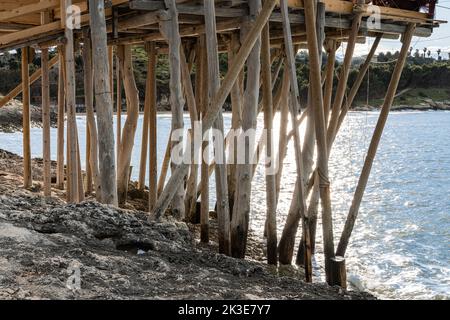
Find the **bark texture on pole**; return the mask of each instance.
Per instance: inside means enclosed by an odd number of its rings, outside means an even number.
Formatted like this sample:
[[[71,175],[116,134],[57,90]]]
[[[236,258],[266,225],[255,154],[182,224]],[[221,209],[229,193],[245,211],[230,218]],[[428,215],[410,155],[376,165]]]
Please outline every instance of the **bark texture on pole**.
[[[230,254],[230,219],[228,197],[227,174],[227,169],[225,161],[225,147],[223,146],[224,140],[218,141],[215,145],[219,147],[215,150],[216,156],[222,159],[215,165],[215,174],[217,206],[218,226],[219,253]],[[207,35],[206,40],[207,56],[209,79],[209,97],[214,97],[220,88],[219,67],[219,59],[215,12],[215,6],[213,1],[204,0],[205,20],[205,31]],[[218,114],[214,122],[213,126],[224,138],[223,119],[222,112],[219,108]]]
[[[22,57],[21,55],[22,62],[21,66],[22,80],[22,94],[23,112],[22,110],[23,118],[23,165],[24,169],[23,176],[23,180],[24,188],[29,188],[32,184],[31,161],[31,153],[30,130],[30,91],[29,68],[29,47],[22,48]]]
[[[136,131],[139,114],[139,95],[134,76],[132,57],[132,50],[131,45],[122,45],[117,47],[123,78],[123,82],[127,104],[127,117],[122,130],[121,143],[119,149],[117,176],[117,191],[119,204],[124,204],[127,198],[128,186],[130,175],[130,170],[131,158],[134,145]]]
[[[263,30],[262,37],[262,49],[261,53],[262,59],[262,73],[263,91],[264,113],[264,128],[266,131],[267,136],[266,151],[266,156],[271,162],[266,161],[266,194],[267,212],[266,216],[267,224],[267,254],[268,264],[276,265],[278,261],[277,252],[277,240],[276,217],[276,203],[277,199],[275,183],[275,172],[270,172],[275,161],[273,158],[274,153],[273,138],[273,108],[272,85],[272,81],[270,55],[270,39],[269,22]]]
[[[65,87],[67,115],[67,137],[68,159],[68,181],[69,185],[68,200],[70,202],[80,202],[79,187],[78,153],[77,136],[76,111],[75,67],[74,46],[74,42],[73,31],[70,25],[65,25],[65,36],[67,41],[65,45]],[[72,4],[72,0],[63,0],[65,4],[64,9],[65,13],[64,20],[66,20],[68,11]]]
[[[169,66],[170,78],[169,82],[170,94],[170,100],[172,115],[172,135],[178,130],[183,129],[184,125],[183,117],[184,101],[182,93],[180,61],[180,54],[181,40],[179,32],[178,15],[175,0],[165,0],[167,11],[161,12],[160,19],[160,30],[169,45]],[[174,195],[171,202],[172,215],[181,220],[185,218],[184,195],[184,176],[176,186]],[[173,160],[174,153],[172,154],[171,169],[173,174],[179,166],[184,166],[184,164],[180,165],[176,164]],[[171,148],[173,150],[175,146],[179,146],[183,144],[182,135],[178,141],[172,141]],[[182,150],[179,149],[181,154],[177,155],[182,157]]]
[[[256,128],[256,121],[258,110],[260,70],[260,65],[261,43],[259,36],[248,58],[247,63],[247,83],[244,97],[242,115],[242,135],[239,139],[245,149],[239,151],[244,153],[245,159],[243,164],[237,163],[237,181],[231,226],[231,253],[233,257],[240,258],[244,258],[246,249],[250,211],[251,189],[251,184],[253,173],[252,154],[253,156],[253,147],[256,141],[254,136],[245,137],[246,133]],[[250,19],[254,19],[257,15],[261,8],[261,0],[249,0]],[[249,25],[245,27],[248,31],[254,22],[249,22]]]
[[[87,126],[88,130],[87,130],[89,138],[89,148],[87,151],[89,154],[89,166],[93,182],[97,200],[101,202],[101,193],[99,177],[98,160],[98,137],[97,126],[95,121],[94,106],[94,88],[92,67],[93,69],[92,60],[92,52],[91,41],[89,31],[85,31],[84,34],[83,55],[84,77],[85,102]]]
[[[149,211],[151,212],[156,204],[157,196],[157,178],[158,180],[157,171],[157,107],[156,100],[157,96],[156,87],[156,74],[157,54],[155,44],[156,43],[152,42],[147,46],[147,53],[149,58],[148,62],[150,66],[148,70],[149,72],[147,75],[151,81],[148,88],[149,118]]]
[[[51,196],[51,160],[50,137],[50,96],[49,79],[48,56],[48,49],[42,49],[41,52],[42,81],[42,111],[43,133],[43,152],[44,170],[43,174],[44,186],[44,196],[48,197]]]
[[[96,103],[98,135],[102,137],[98,142],[100,187],[101,191],[101,202],[118,206],[117,194],[116,173],[113,120],[113,104],[109,79],[109,64],[106,58],[107,54],[107,46],[106,27],[104,1],[100,0],[89,0],[89,6],[96,9],[90,11],[91,33],[91,38],[93,51],[94,81],[95,99]]]
[[[59,61],[58,72],[58,98],[57,121],[57,188],[63,190],[65,177],[64,172],[64,132],[65,110],[65,101],[64,78],[64,49],[62,46],[58,46],[58,57]]]

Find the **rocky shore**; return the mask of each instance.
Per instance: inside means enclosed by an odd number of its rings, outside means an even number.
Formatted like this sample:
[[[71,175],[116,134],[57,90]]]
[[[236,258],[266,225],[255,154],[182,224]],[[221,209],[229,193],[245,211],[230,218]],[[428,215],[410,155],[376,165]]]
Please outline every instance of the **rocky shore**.
[[[17,100],[13,100],[4,106],[5,107],[0,108],[0,132],[7,132],[22,131],[22,103]],[[30,111],[31,125],[34,127],[42,127],[42,112],[40,107],[30,105]],[[56,126],[57,119],[57,115],[53,107],[50,114],[51,119],[51,125]]]
[[[370,294],[349,291],[319,283],[309,284],[303,282],[297,273],[286,274],[268,267],[263,263],[235,259],[216,253],[212,246],[201,245],[194,239],[193,226],[167,218],[161,221],[151,221],[145,211],[119,209],[89,201],[76,205],[63,202],[61,191],[54,190],[54,197],[45,200],[39,193],[39,183],[35,181],[33,190],[21,189],[21,158],[10,153],[0,150],[0,299],[374,299]],[[33,160],[33,171],[37,173],[42,162]]]
[[[395,105],[391,107],[391,111],[450,111],[450,100],[444,101],[435,101],[431,99],[424,99],[422,103],[415,105]],[[380,107],[361,105],[351,109],[354,111],[376,111],[380,109]]]

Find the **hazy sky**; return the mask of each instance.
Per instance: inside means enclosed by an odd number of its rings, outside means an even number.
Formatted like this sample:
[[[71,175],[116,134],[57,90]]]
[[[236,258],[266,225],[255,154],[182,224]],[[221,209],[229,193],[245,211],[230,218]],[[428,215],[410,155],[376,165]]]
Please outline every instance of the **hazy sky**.
[[[413,52],[418,48],[421,52],[425,46],[432,52],[433,56],[437,56],[436,50],[440,48],[444,54],[441,54],[444,60],[449,58],[448,54],[450,51],[450,25],[448,24],[443,24],[438,28],[434,29],[432,36],[428,38],[418,38],[414,37],[412,42]],[[437,13],[436,19],[441,20],[450,21],[450,0],[440,0],[436,9]],[[401,46],[399,40],[384,40],[380,43],[378,51],[394,51],[399,50]],[[363,55],[367,54],[370,49],[370,45],[374,42],[370,37],[366,44],[359,44],[356,49],[355,56]],[[342,55],[342,50],[339,54]]]

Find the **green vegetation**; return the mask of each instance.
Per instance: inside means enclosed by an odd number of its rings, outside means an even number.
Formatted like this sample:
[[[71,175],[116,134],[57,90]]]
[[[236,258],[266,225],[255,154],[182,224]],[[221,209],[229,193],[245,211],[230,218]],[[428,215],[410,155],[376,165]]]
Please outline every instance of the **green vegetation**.
[[[411,51],[399,85],[399,94],[394,103],[400,105],[417,105],[427,99],[438,101],[450,100],[449,82],[450,78],[450,60],[443,59],[441,50],[437,50],[437,57],[433,58],[431,53],[428,49]],[[364,81],[354,103],[356,105],[365,105],[368,99],[369,105],[376,106],[381,104],[399,53],[386,52],[378,55],[377,62],[372,63],[369,72]],[[20,51],[16,53],[6,53],[0,56],[0,79],[8,79],[0,82],[0,94],[5,94],[20,83]],[[142,102],[144,98],[147,59],[145,51],[142,47],[135,47],[133,52],[136,82]],[[169,79],[168,61],[166,57],[162,55],[158,58],[157,73],[157,79],[158,101],[168,97],[169,93],[168,83]],[[303,101],[307,95],[309,68],[309,59],[306,52],[302,51],[296,56],[298,81],[301,94]],[[79,54],[76,58],[76,78],[78,103],[83,103],[83,74],[81,57]],[[358,66],[364,61],[363,57],[354,58],[349,79],[349,89],[358,75]],[[39,103],[40,98],[40,82],[38,81],[31,87],[32,102]],[[57,73],[56,68],[50,74],[51,90],[52,97],[56,97],[57,89]],[[222,53],[219,58],[220,68],[222,76],[227,72],[227,55]],[[36,54],[30,66],[30,73],[40,67],[40,56]],[[337,74],[339,74],[339,62],[337,62]],[[326,64],[326,55],[324,55],[323,64]],[[337,85],[337,78],[334,83]]]

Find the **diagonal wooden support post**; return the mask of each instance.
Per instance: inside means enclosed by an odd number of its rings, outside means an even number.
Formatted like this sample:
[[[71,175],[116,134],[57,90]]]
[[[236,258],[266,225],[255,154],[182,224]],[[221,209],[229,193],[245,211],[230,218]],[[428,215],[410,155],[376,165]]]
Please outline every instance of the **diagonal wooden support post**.
[[[306,211],[306,206],[303,177],[303,169],[300,134],[298,130],[294,130],[294,137],[295,155],[297,175],[296,184],[295,188],[298,192],[294,192],[297,196],[293,202],[296,209],[290,210],[285,224],[279,244],[279,262],[285,264],[290,264],[292,260],[293,251],[295,243],[295,237],[300,220],[305,217]],[[282,15],[284,36],[284,41],[286,53],[286,64],[289,75],[291,89],[290,92],[290,111],[291,121],[294,125],[297,121],[297,114],[300,110],[299,93],[295,65],[295,58],[292,40],[291,29],[288,14],[288,5],[286,0],[280,0],[280,6]],[[305,277],[307,281],[311,281],[312,275],[312,268],[310,251],[308,247],[309,235],[308,230],[303,223],[302,228],[307,240],[305,243],[306,247],[305,254]]]
[[[209,110],[203,119],[202,126],[202,131],[205,132],[212,127],[214,121],[222,107],[242,69],[244,64],[263,28],[267,22],[276,4],[277,0],[266,0],[252,28],[245,38],[241,47],[235,58],[234,62],[228,71],[219,90],[213,99]],[[172,174],[165,188],[161,194],[153,211],[153,217],[160,218],[167,208],[176,191],[176,187],[184,178],[187,173],[189,168],[189,164],[181,164]]]
[[[215,177],[216,184],[217,202],[218,229],[219,247],[219,252],[229,255],[231,250],[230,243],[230,218],[228,198],[227,173],[225,161],[225,148],[223,147],[215,151],[221,153],[222,162],[216,164]],[[215,6],[214,1],[204,0],[205,26],[205,31],[207,35],[206,40],[207,58],[209,77],[209,96],[213,98],[220,88],[218,50],[218,46],[216,25]],[[222,112],[219,108],[218,114],[212,126],[222,134],[224,133]],[[223,143],[221,141],[217,143]]]
[[[402,40],[402,48],[395,67],[392,76],[386,95],[373,135],[359,180],[355,192],[351,207],[347,217],[343,231],[337,248],[336,255],[339,256],[345,256],[346,251],[355,222],[358,215],[360,206],[369,177],[374,160],[391,107],[393,103],[398,86],[407,57],[411,42],[415,29],[415,24],[410,23],[407,27]]]

